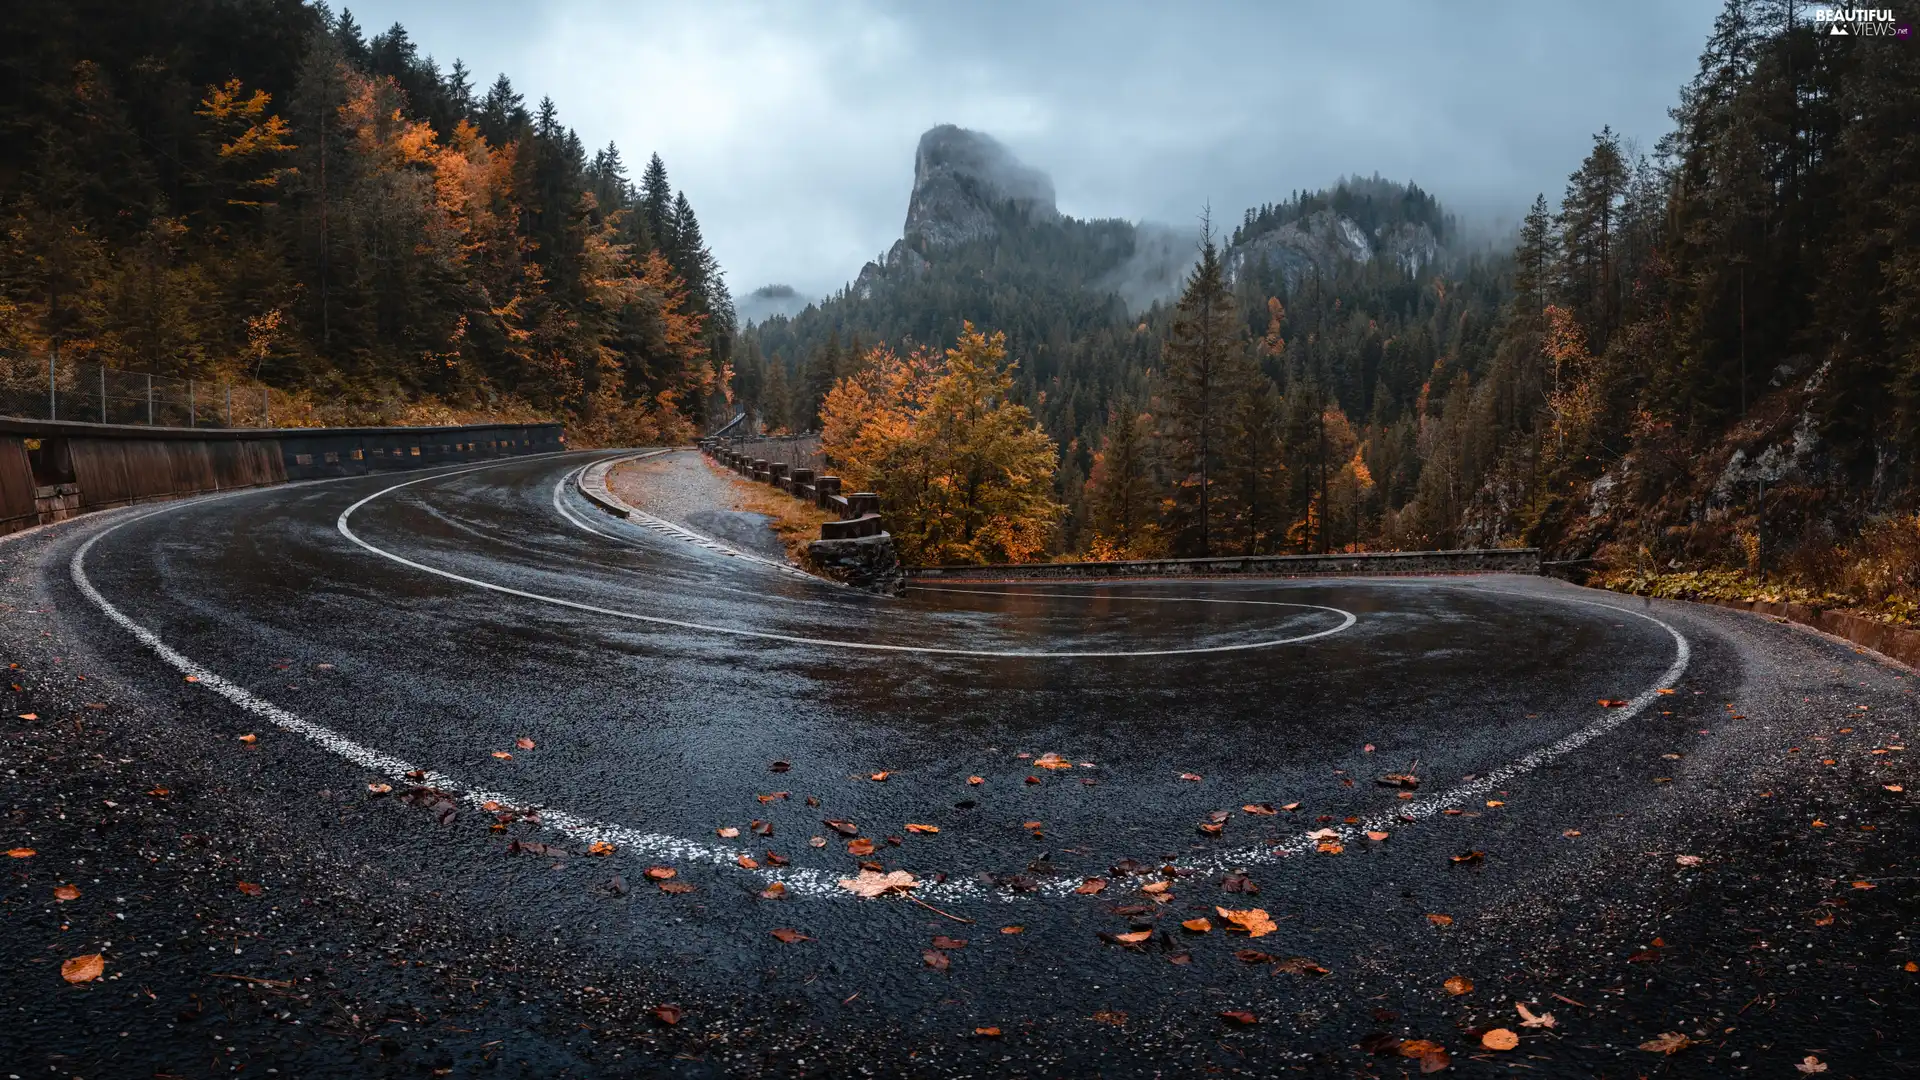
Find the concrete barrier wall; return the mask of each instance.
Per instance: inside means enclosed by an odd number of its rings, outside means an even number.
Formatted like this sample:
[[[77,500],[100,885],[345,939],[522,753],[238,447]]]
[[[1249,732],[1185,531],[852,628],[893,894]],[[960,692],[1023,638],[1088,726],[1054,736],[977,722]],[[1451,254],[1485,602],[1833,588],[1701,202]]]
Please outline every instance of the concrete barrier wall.
[[[416,428],[280,429],[178,429],[0,418],[0,534],[89,512],[152,501],[315,478],[420,468],[456,462],[554,451],[566,448],[560,424],[492,425]]]
[[[1537,548],[1412,552],[1376,552],[1347,554],[1227,557],[1213,558],[957,566],[909,569],[909,580],[951,580],[990,581],[1241,575],[1281,577],[1404,574],[1511,573],[1539,574],[1541,557]]]

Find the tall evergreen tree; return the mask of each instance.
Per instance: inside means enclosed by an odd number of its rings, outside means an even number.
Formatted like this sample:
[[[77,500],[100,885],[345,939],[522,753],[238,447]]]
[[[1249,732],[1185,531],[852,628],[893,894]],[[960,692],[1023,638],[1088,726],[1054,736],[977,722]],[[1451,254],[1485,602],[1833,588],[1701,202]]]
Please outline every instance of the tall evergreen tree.
[[[1224,266],[1209,224],[1203,232],[1201,253],[1177,303],[1164,348],[1163,407],[1160,413],[1176,478],[1175,513],[1179,546],[1203,558],[1211,554],[1219,537],[1216,518],[1221,508],[1214,488],[1226,443],[1225,421],[1236,378],[1242,374],[1244,355],[1243,331]]]

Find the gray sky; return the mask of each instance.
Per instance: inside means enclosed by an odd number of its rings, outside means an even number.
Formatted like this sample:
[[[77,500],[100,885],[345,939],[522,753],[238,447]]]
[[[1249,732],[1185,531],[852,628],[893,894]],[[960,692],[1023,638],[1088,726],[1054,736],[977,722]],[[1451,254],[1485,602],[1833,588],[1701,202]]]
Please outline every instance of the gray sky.
[[[1708,0],[1596,0],[1582,3],[1282,2],[1146,4],[979,0],[962,3],[700,3],[371,0],[347,5],[370,35],[397,20],[444,67],[459,56],[482,88],[503,71],[531,104],[548,94],[590,148],[615,140],[634,173],[655,150],[691,200],[736,295],[777,280],[814,295],[839,287],[901,234],[918,134],[943,121],[990,132],[1054,179],[1062,211],[1074,215],[1192,223],[1205,203],[1230,226],[1247,207],[1356,173],[1415,180],[1465,217],[1511,222],[1538,190],[1554,199],[1604,123],[1650,150],[1720,6]]]

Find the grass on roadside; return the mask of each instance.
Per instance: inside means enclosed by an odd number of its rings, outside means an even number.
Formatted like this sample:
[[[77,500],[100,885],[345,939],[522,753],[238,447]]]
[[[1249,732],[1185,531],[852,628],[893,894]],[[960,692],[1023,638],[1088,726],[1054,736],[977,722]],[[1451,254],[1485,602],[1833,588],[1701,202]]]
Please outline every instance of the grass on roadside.
[[[746,479],[702,456],[704,465],[729,481],[733,502],[729,509],[760,514],[770,519],[772,528],[786,550],[790,562],[803,567],[812,566],[806,551],[807,543],[819,539],[821,525],[828,521],[839,520],[837,516],[767,485]]]

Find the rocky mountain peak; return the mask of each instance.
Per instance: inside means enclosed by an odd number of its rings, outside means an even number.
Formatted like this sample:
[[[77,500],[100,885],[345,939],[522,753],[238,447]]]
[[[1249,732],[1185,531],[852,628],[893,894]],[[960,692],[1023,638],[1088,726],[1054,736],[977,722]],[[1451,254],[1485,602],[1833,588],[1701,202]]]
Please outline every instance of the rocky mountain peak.
[[[932,247],[944,247],[992,237],[997,232],[996,214],[1010,206],[1035,221],[1058,219],[1053,183],[1046,174],[1019,161],[1005,146],[986,134],[948,124],[934,127],[923,134],[916,150],[914,180],[904,231],[908,238],[919,237]]]

